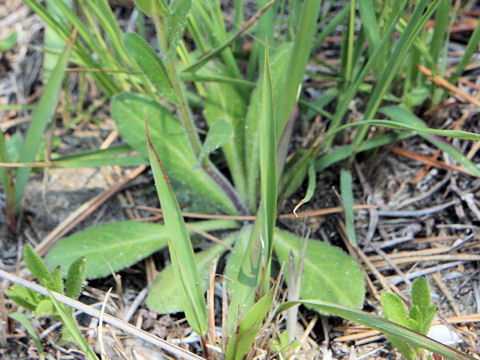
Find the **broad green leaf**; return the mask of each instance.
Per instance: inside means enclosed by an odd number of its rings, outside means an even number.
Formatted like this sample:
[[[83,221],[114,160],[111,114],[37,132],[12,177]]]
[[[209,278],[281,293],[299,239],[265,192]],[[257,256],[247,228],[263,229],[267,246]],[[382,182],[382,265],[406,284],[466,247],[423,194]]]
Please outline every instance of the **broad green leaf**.
[[[134,264],[166,246],[168,234],[164,225],[127,221],[122,222],[112,223],[91,227],[83,231],[78,232],[71,236],[62,239],[46,254],[46,262],[49,268],[60,266],[65,271],[80,257],[86,257],[85,274],[87,280],[111,275],[112,271],[119,271]],[[236,226],[234,222],[221,220],[222,221],[208,221],[191,224],[202,231],[217,230]]]
[[[86,266],[86,257],[80,257],[70,265],[67,275],[65,283],[65,295],[73,299],[78,299],[83,285],[83,281],[85,280]]]
[[[172,89],[165,66],[162,60],[142,37],[134,33],[128,33],[123,36],[122,43],[128,53],[135,61],[151,84],[157,89],[161,96],[165,97],[169,102],[177,103],[178,99]]]
[[[354,221],[354,212],[353,208],[354,204],[352,184],[352,177],[350,171],[342,168],[340,176],[340,183],[341,193],[345,216],[345,223],[347,235],[350,243],[356,246],[356,239]]]
[[[207,199],[214,205],[228,213],[237,213],[230,200],[222,190],[202,168],[194,169],[196,161],[187,139],[182,125],[170,112],[159,104],[143,96],[131,94],[120,94],[114,98],[111,107],[112,115],[122,136],[131,147],[141,153],[144,157],[148,159],[144,128],[145,118],[149,120],[150,134],[156,150],[162,158],[164,166],[170,177],[178,181],[182,186],[187,187],[195,194],[197,199]],[[212,212],[212,206],[203,210]],[[193,198],[192,201],[200,201]]]
[[[40,256],[38,255],[30,244],[26,244],[24,247],[23,254],[24,261],[29,270],[41,285],[46,287],[50,289],[54,283],[54,280],[52,275],[43,262]]]
[[[25,314],[20,312],[13,312],[15,313],[10,313],[8,316],[13,319],[17,321],[22,325],[24,326],[27,331],[34,341],[37,349],[40,360],[44,360],[45,358],[42,345],[39,337],[35,331],[35,330],[32,324]]]
[[[257,86],[252,93],[250,102],[247,113],[245,127],[245,143],[244,147],[247,182],[247,205],[252,212],[256,209],[257,205],[259,188],[259,135],[261,112],[261,104],[262,82],[258,82]],[[286,70],[290,56],[292,52],[292,44],[287,43],[279,47],[272,57],[271,64],[271,74],[273,94],[273,102],[277,105],[281,96],[282,86],[286,76]],[[277,128],[276,136],[278,140],[281,135],[281,131]],[[259,78],[264,78],[262,73]]]
[[[355,260],[349,256],[343,251],[337,247],[326,244],[318,240],[310,239],[308,242],[305,257],[301,259],[304,261],[304,267],[300,295],[301,299],[316,299],[320,301],[327,301],[347,306],[358,308],[362,307],[365,294],[365,285],[362,272]],[[290,233],[283,231],[277,229],[275,233],[274,249],[278,259],[282,263],[288,264],[290,253],[294,255],[295,262],[298,267],[299,255],[303,246],[304,240]],[[284,278],[289,279],[288,274]]]
[[[323,312],[332,314],[365,326],[369,328],[377,330],[387,335],[398,339],[406,343],[429,350],[448,359],[455,360],[476,360],[476,359],[452,348],[444,345],[425,336],[393,322],[365,312],[349,307],[336,304],[330,302],[314,300],[302,300],[298,301],[292,301],[284,303],[277,309],[277,314],[287,310],[291,307],[301,304],[311,307],[316,307],[322,310]]]
[[[178,203],[166,171],[160,158],[156,151],[149,135],[148,122],[145,122],[147,144],[150,162],[154,177],[158,196],[164,216],[164,220],[168,235],[168,244],[171,262],[176,280],[179,284],[181,291],[180,301],[184,310],[185,315],[189,324],[200,336],[204,336],[207,330],[207,318],[206,303],[200,280],[198,268],[195,258],[192,244]]]
[[[42,140],[42,136],[48,123],[52,118],[55,112],[60,90],[72,48],[74,43],[72,38],[66,46],[50,76],[49,80],[47,84],[35,111],[31,122],[26,134],[20,158],[20,162],[30,162],[34,161],[40,146]],[[20,168],[16,171],[15,186],[15,212],[20,211],[22,204],[22,200],[26,184],[27,184],[31,170],[31,168]]]
[[[208,156],[212,152],[224,145],[231,140],[234,133],[234,130],[230,122],[223,118],[219,118],[210,126],[205,140],[202,146],[200,155],[197,161],[197,167],[199,166],[204,157]]]
[[[177,45],[183,35],[185,27],[187,24],[188,15],[190,11],[191,5],[191,0],[180,0],[182,1],[175,0],[177,1],[172,1],[170,7],[169,6],[170,14],[166,18],[166,29],[167,31],[169,44],[168,45],[168,51],[165,55],[165,59],[169,60],[173,57],[176,52]]]
[[[273,298],[273,288],[268,294],[263,297],[256,303],[251,308],[245,315],[240,324],[238,331],[230,340],[227,347],[225,358],[227,360],[242,360],[249,350],[250,350],[264,320],[272,306]]]
[[[276,115],[274,111],[274,103],[270,63],[268,45],[265,48],[264,75],[262,85],[262,92],[260,127],[259,136],[261,191],[261,204],[260,208],[262,223],[262,238],[264,246],[265,256],[265,263],[267,267],[265,276],[268,284],[270,281],[270,275],[269,271],[271,258],[273,251],[273,235],[276,222],[277,208],[277,167],[276,148],[277,144],[276,133]]]
[[[453,146],[431,135],[437,135],[448,136],[470,140],[480,140],[480,135],[458,130],[440,130],[427,128],[425,122],[416,116],[408,109],[402,106],[388,106],[380,109],[380,112],[386,115],[407,128],[407,127],[417,131],[419,135],[436,146],[441,150],[444,151],[454,158],[457,162],[469,170],[473,172],[476,176],[480,176],[480,171],[473,162]]]
[[[337,148],[326,154],[320,157],[315,163],[315,168],[317,172],[325,169],[334,164],[351,156],[353,152],[353,145],[347,145]],[[358,152],[367,151],[373,149],[378,148],[384,145],[391,144],[398,140],[412,136],[413,135],[409,133],[405,133],[399,134],[394,133],[390,134],[385,134],[374,137],[363,142]]]
[[[148,295],[146,299],[146,304],[148,308],[160,314],[169,314],[183,311],[181,304],[179,284],[176,279],[172,265],[170,264],[161,271],[150,287]],[[215,245],[208,249],[195,254],[195,258],[201,278],[201,286],[204,292],[207,290],[209,283],[209,274],[211,265],[214,259],[220,257],[227,249],[221,245]],[[230,244],[235,240],[238,235],[236,233],[223,239],[224,243]]]

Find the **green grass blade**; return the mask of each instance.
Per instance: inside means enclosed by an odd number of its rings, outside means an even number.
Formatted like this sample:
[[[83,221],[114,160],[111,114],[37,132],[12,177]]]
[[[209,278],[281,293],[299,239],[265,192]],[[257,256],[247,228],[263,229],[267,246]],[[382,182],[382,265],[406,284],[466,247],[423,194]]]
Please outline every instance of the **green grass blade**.
[[[340,176],[340,183],[341,193],[345,216],[345,223],[347,234],[349,240],[352,245],[356,245],[357,242],[356,239],[354,223],[354,211],[353,209],[354,203],[352,185],[352,177],[350,171],[342,168]]]
[[[407,0],[405,0],[399,4],[399,10],[394,15],[394,17],[388,25],[383,37],[380,43],[374,51],[367,62],[355,77],[354,81],[345,91],[345,92],[337,106],[334,116],[328,131],[334,130],[339,126],[344,116],[348,109],[348,107],[370,70],[374,67],[382,53],[391,42],[391,38],[397,22],[399,18],[403,13],[403,10],[407,4]],[[327,142],[327,147],[329,147],[333,138]]]
[[[374,91],[371,96],[364,114],[364,119],[370,119],[374,116],[393,80],[406,54],[422,29],[423,29],[427,21],[435,10],[440,0],[434,0],[427,6],[427,0],[421,0],[416,3],[415,9],[410,18],[408,23],[388,60],[386,67],[387,71],[383,72],[382,76],[377,84]],[[354,146],[355,152],[359,147],[368,131],[369,127],[364,125],[357,133],[354,142]]]
[[[286,79],[282,88],[281,96],[277,104],[278,108],[277,112],[278,116],[277,123],[279,132],[283,131],[296,101],[298,89],[303,80],[307,62],[310,56],[314,34],[316,29],[316,23],[320,12],[321,0],[310,0],[302,3],[300,12],[299,25],[295,38],[293,51],[289,60],[289,64],[286,70]]]
[[[435,75],[437,72],[437,67],[441,52],[444,46],[447,39],[446,37],[450,35],[448,25],[449,27],[449,18],[451,6],[451,0],[441,0],[435,15],[435,20],[431,43],[429,49],[429,53],[432,60],[432,64],[430,64],[430,68]]]
[[[52,118],[55,112],[59,94],[68,62],[74,42],[74,38],[71,38],[59,59],[57,64],[51,74],[49,81],[46,86],[43,94],[36,109],[25,138],[20,158],[20,162],[30,162],[34,161],[40,146],[42,140],[42,136],[48,123]],[[24,191],[32,168],[21,168],[16,171],[15,192],[15,212],[21,211],[22,201]]]
[[[261,208],[263,220],[263,226],[262,235],[265,246],[266,264],[270,264],[271,254],[273,250],[273,234],[275,226],[277,201],[277,183],[276,146],[277,142],[276,137],[276,120],[274,110],[272,82],[270,68],[270,62],[268,52],[268,44],[265,48],[265,68],[262,86],[262,96],[260,126],[260,132],[259,136],[260,144],[260,164],[261,186]]]
[[[478,360],[435,341],[423,335],[395,323],[371,314],[355,309],[328,302],[320,301],[303,300],[301,301],[293,301],[284,303],[278,308],[277,313],[280,313],[295,305],[302,304],[313,306],[321,308],[326,312],[363,325],[369,328],[377,330],[387,335],[405,342],[431,351],[448,359],[455,360]]]
[[[202,336],[207,332],[207,315],[206,304],[191,241],[186,228],[182,214],[169,180],[162,163],[150,139],[148,131],[148,123],[146,123],[146,135],[149,157],[156,184],[157,192],[161,205],[163,211],[165,224],[169,235],[169,241],[168,241],[170,256],[177,281],[181,284],[182,294],[181,298],[186,317],[192,329]]]
[[[52,159],[52,163],[53,167],[68,168],[95,167],[106,166],[112,166],[116,165],[121,166],[137,166],[147,164],[148,162],[144,157],[132,154],[132,148],[127,145],[119,145],[104,149],[88,151],[76,154],[67,155]]]
[[[65,310],[64,305],[59,303],[53,295],[49,292],[50,299],[52,302],[64,325],[68,330],[70,334],[83,351],[87,356],[89,360],[98,360],[98,358],[91,348],[86,340],[79,330],[77,325],[74,320]]]
[[[307,189],[306,193],[304,197],[295,207],[293,211],[296,215],[296,211],[304,204],[310,201],[314,194],[316,186],[316,176],[315,167],[313,163],[311,163],[308,170],[308,182]]]
[[[36,347],[38,352],[39,357],[41,360],[45,360],[45,357],[39,336],[37,334],[32,324],[25,314],[20,312],[15,312],[8,315],[11,318],[17,321],[21,324],[23,325],[34,341]]]
[[[448,81],[454,84],[456,83],[470,61],[473,55],[477,50],[478,46],[480,42],[480,21],[479,21],[469,40],[466,48],[461,59],[454,72],[449,78]]]

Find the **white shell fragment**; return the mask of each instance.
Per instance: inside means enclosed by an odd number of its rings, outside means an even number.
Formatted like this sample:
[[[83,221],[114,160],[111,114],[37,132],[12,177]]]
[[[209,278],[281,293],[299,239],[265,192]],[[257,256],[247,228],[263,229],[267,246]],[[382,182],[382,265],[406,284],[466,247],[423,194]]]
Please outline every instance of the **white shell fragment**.
[[[448,346],[454,345],[462,342],[462,340],[457,333],[453,331],[445,325],[433,325],[430,329],[427,335],[428,337],[441,343]]]

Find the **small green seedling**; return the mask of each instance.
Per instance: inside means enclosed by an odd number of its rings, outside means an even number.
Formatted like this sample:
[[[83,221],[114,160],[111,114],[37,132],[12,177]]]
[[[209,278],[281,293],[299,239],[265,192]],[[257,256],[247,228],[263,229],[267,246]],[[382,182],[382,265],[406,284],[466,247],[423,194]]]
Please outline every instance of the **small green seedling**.
[[[288,332],[284,330],[277,339],[271,341],[270,348],[271,350],[277,353],[280,359],[285,359],[289,358],[289,356],[293,354],[296,349],[298,349],[301,344],[300,341],[296,340],[290,343],[290,337]]]
[[[437,310],[436,306],[432,305],[429,286],[427,281],[423,276],[413,282],[411,291],[412,305],[408,314],[405,306],[400,297],[395,294],[387,292],[381,295],[381,303],[384,310],[384,315],[387,319],[425,335],[427,334]],[[409,344],[393,336],[386,336],[397,349],[404,355],[407,360],[413,360],[417,359],[421,356],[423,349]]]
[[[57,302],[53,296],[47,297],[37,293],[20,285],[14,285],[4,293],[19,305],[32,312],[37,317],[51,317],[56,319],[64,325],[60,342],[63,343],[71,343],[79,346],[88,355],[89,359],[96,359],[96,357],[80,333],[73,312],[73,308],[64,305]],[[40,257],[31,246],[27,244],[24,248],[24,260],[26,265],[40,285],[51,291],[67,296],[73,299],[78,299],[85,276],[85,267],[86,259],[82,257],[73,262],[69,268],[65,282],[63,281],[59,266],[50,272],[45,265]]]

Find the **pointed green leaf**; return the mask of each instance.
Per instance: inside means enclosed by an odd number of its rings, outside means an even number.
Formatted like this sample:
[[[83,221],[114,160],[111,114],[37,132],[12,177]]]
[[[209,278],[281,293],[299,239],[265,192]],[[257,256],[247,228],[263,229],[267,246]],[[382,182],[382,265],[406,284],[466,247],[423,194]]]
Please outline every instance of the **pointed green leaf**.
[[[27,331],[34,341],[37,349],[40,360],[44,360],[45,358],[42,345],[39,337],[35,331],[35,330],[32,324],[25,314],[20,312],[15,312],[8,315],[11,318],[17,321],[22,325],[24,326]]]
[[[306,193],[304,197],[295,207],[293,211],[294,213],[304,204],[310,201],[314,194],[316,186],[316,175],[315,168],[313,162],[309,165],[308,172],[308,184]]]
[[[191,242],[182,214],[169,179],[162,162],[149,137],[148,121],[145,126],[148,151],[150,162],[154,176],[158,196],[164,216],[164,220],[168,235],[168,242],[170,257],[176,280],[180,284],[181,294],[180,300],[188,322],[193,329],[202,336],[207,332],[207,319],[206,304],[203,291],[201,286],[200,277]]]
[[[30,311],[34,311],[40,300],[38,298],[34,292],[22,286],[18,285],[12,285],[9,289],[5,290],[5,294],[16,303],[21,306]]]
[[[168,314],[185,311],[181,305],[181,290],[174,274],[174,270],[172,265],[167,265],[160,273],[151,285],[146,300],[146,304],[148,308],[160,314]],[[209,284],[209,277],[210,267],[214,259],[220,257],[227,249],[221,245],[214,245],[209,249],[195,254],[195,259],[201,279],[201,286],[204,293],[207,289]],[[225,244],[230,244],[237,238],[237,233],[229,236],[223,240]]]
[[[86,266],[85,267],[86,261],[86,257],[83,256],[79,258],[70,265],[66,279],[65,286],[65,295],[73,299],[78,299],[83,285],[83,281],[85,280]]]
[[[122,43],[128,53],[135,61],[151,84],[157,89],[161,96],[165,97],[169,102],[177,103],[178,100],[172,89],[172,86],[169,80],[165,66],[161,59],[144,39],[135,33],[128,33],[123,36]]]
[[[277,144],[276,133],[276,120],[274,110],[272,82],[268,49],[268,44],[265,48],[265,58],[264,75],[262,85],[262,98],[260,118],[260,129],[259,133],[261,192],[262,238],[264,244],[266,260],[264,264],[269,264],[271,255],[273,250],[273,237],[276,220],[277,210],[277,169],[276,148]]]
[[[243,318],[240,324],[237,334],[232,338],[230,340],[227,347],[226,355],[226,360],[241,360],[250,349],[257,335],[264,320],[272,306],[273,298],[273,288],[268,294],[263,297],[256,303],[250,309]]]
[[[30,271],[40,284],[50,289],[50,288],[54,283],[52,275],[47,268],[43,262],[41,258],[29,243],[24,246],[23,254],[24,260],[26,265]]]
[[[365,285],[362,272],[355,260],[349,256],[343,251],[337,247],[326,244],[318,240],[310,239],[308,242],[304,259],[303,257],[304,265],[300,296],[303,299],[317,299],[323,301],[328,301],[339,304],[358,308],[362,307],[365,294]],[[293,253],[296,264],[298,264],[299,256],[303,247],[304,239],[295,236],[285,231],[276,230],[275,235],[274,250],[280,262],[288,264],[290,253]],[[289,276],[284,276],[288,280]]]
[[[39,149],[42,139],[42,135],[48,123],[52,118],[55,112],[63,79],[74,42],[71,39],[67,44],[56,65],[51,74],[48,82],[37,106],[31,122],[26,134],[20,158],[20,162],[28,163],[34,161]],[[31,169],[27,167],[17,169],[15,179],[15,211],[18,212],[21,208],[24,191],[30,175]]]

